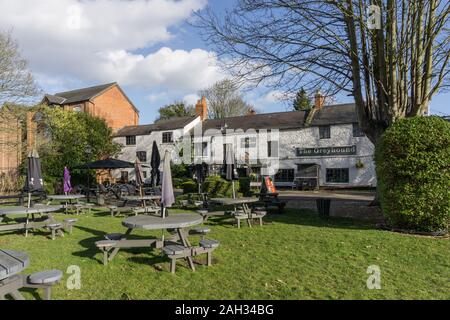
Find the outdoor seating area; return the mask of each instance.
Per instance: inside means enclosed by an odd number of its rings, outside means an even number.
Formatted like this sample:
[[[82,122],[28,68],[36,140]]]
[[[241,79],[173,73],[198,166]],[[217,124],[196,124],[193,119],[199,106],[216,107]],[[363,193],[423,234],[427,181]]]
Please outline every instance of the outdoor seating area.
[[[236,175],[232,152],[228,152],[229,161],[223,166],[224,178],[230,189],[229,196],[213,194],[202,190],[202,183],[198,183],[199,191],[180,194],[181,201],[176,200],[171,170],[171,154],[167,149],[161,162],[154,162],[155,177],[161,165],[164,173],[158,186],[145,187],[141,166],[138,159],[134,164],[107,159],[106,166],[130,167],[136,175],[136,180],[126,192],[102,192],[104,201],[98,202],[97,195],[81,194],[71,186],[71,176],[68,168],[63,169],[64,194],[33,197],[33,193],[44,190],[38,154],[34,152],[29,155],[25,191],[28,195],[20,202],[0,206],[0,299],[20,300],[31,297],[48,300],[55,296],[59,299],[74,298],[109,299],[194,297],[198,299],[251,297],[266,298],[318,298],[325,294],[315,285],[319,275],[329,272],[328,268],[345,268],[346,272],[336,275],[338,283],[344,281],[348,287],[347,273],[352,273],[355,280],[360,271],[356,269],[359,262],[341,265],[342,255],[356,257],[355,261],[363,259],[369,254],[372,259],[392,259],[392,250],[400,250],[414,259],[422,259],[426,266],[428,259],[408,250],[412,240],[395,234],[385,234],[371,223],[330,217],[330,202],[333,196],[315,196],[316,210],[296,209],[288,206],[282,191],[276,190],[270,178],[265,178],[257,191],[245,196],[235,187]],[[79,266],[83,268],[83,287],[76,294],[59,284],[65,278],[67,266]],[[357,283],[350,283],[352,292],[334,292],[337,298],[361,296]],[[389,249],[380,253],[370,250],[374,243],[385,243]],[[430,254],[440,251],[445,244],[438,240],[432,242],[433,248]],[[395,268],[405,268],[405,260],[398,258],[393,264]],[[177,286],[188,287],[190,292],[181,292]],[[96,161],[95,168],[105,166],[105,162]],[[106,190],[120,190],[112,184]],[[23,274],[28,266],[34,273]],[[397,281],[407,281],[400,273]],[[424,240],[416,245],[429,246]],[[325,282],[319,285],[331,290]],[[94,165],[87,164],[79,167],[88,168]],[[197,181],[203,181],[206,177],[197,177]],[[311,291],[297,288],[316,288]],[[371,294],[363,293],[370,298]]]

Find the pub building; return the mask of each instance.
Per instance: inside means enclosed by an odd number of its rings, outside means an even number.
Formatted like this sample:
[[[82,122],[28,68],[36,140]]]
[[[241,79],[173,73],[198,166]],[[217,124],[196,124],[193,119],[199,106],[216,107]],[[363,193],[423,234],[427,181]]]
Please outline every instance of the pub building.
[[[213,129],[227,128],[227,130],[240,131],[244,134],[236,134],[235,141],[251,153],[252,148],[259,149],[253,153],[259,154],[257,163],[247,163],[243,157],[237,159],[240,175],[246,175],[251,174],[259,180],[267,163],[277,162],[278,171],[272,175],[275,186],[284,188],[315,189],[319,187],[326,188],[376,187],[375,169],[373,160],[374,146],[359,128],[354,104],[335,105],[315,107],[309,111],[299,111],[259,114],[228,118],[217,120],[207,120],[203,122],[203,148],[206,150],[210,144],[214,144],[214,137],[208,137],[207,132]],[[244,133],[253,131],[258,132],[262,130],[267,131],[268,141],[262,141]],[[271,131],[277,131],[276,138],[271,140]],[[212,169],[217,171],[220,167],[219,163]]]
[[[231,141],[236,151],[237,165],[240,176],[250,176],[255,180],[260,181],[263,175],[271,175],[276,187],[282,188],[314,189],[319,188],[351,188],[376,187],[375,167],[373,162],[374,146],[359,127],[354,104],[324,105],[323,97],[316,94],[314,107],[307,111],[297,111],[257,114],[253,112],[246,115],[221,119],[206,119],[207,108],[205,99],[200,100],[196,107],[197,116],[184,118],[179,118],[149,125],[124,127],[116,135],[115,141],[124,145],[121,160],[133,161],[138,155],[143,163],[150,158],[152,142],[156,140],[160,152],[171,147],[186,134],[194,136],[193,141],[194,158],[198,158],[198,152],[202,161],[214,158],[215,151]],[[211,173],[219,173],[223,160],[213,163],[209,162]],[[231,132],[232,139],[225,143],[222,137],[216,139],[219,132]],[[266,169],[272,166],[276,163],[277,171],[271,173]],[[250,155],[258,154],[257,161],[249,161]],[[266,139],[261,140],[258,135],[265,131]],[[198,135],[200,126],[200,140]]]

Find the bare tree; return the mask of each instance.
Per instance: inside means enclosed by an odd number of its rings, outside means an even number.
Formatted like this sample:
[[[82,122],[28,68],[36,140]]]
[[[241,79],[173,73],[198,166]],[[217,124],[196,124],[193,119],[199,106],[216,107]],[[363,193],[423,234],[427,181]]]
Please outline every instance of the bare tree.
[[[39,92],[32,75],[28,70],[26,60],[22,58],[16,41],[12,37],[10,32],[0,32],[0,106],[7,102],[14,103],[28,102],[32,98],[36,96]]]
[[[199,92],[199,96],[205,96],[208,102],[208,117],[214,119],[220,119],[232,116],[239,116],[247,114],[250,108],[250,106],[245,102],[241,93],[237,85],[233,82],[229,80],[223,80],[216,83],[209,88],[206,89]]]
[[[354,97],[360,125],[372,142],[376,143],[384,130],[399,118],[421,115],[427,112],[430,100],[439,91],[448,87],[449,61],[450,52],[449,21],[450,3],[443,0],[264,0],[240,0],[233,9],[220,18],[210,9],[200,12],[196,23],[209,43],[214,46],[228,70],[239,80],[256,85],[261,83],[293,93],[302,85],[308,93],[320,89],[329,97],[343,91]]]

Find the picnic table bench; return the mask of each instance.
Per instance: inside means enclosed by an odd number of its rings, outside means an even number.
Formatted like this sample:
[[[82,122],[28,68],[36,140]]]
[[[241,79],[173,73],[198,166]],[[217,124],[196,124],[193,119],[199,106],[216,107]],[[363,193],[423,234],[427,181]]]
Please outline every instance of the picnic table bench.
[[[279,193],[275,192],[276,193],[258,193],[256,194],[259,198],[260,203],[261,201],[261,205],[265,207],[266,211],[270,208],[277,208],[279,214],[281,214],[286,206],[286,202],[283,201],[279,199]]]
[[[64,205],[61,207],[64,208],[66,214],[67,213],[72,212],[78,214],[82,213],[82,210],[87,209],[91,210],[90,209],[90,204],[83,203],[79,203],[81,199],[85,199],[85,196],[80,194],[69,194],[65,195],[51,195],[47,196],[48,201],[46,205],[50,205],[53,201],[63,201]]]
[[[186,258],[191,269],[195,272],[195,267],[192,258],[193,256],[204,253],[211,254],[213,248],[192,247],[187,237],[188,233],[185,229],[202,223],[203,219],[200,215],[185,213],[175,214],[163,218],[159,216],[149,215],[140,215],[127,218],[121,224],[128,229],[124,234],[114,234],[106,235],[104,240],[96,242],[97,247],[103,252],[103,262],[105,265],[114,258],[121,248],[155,248],[162,249],[171,260],[171,271],[175,273],[175,261],[179,258]],[[165,242],[164,237],[160,239],[153,238],[145,239],[128,239],[131,234],[134,230],[168,230],[173,229],[176,237]],[[177,250],[170,250],[176,248],[171,246],[179,246]]]
[[[260,222],[260,225],[262,225],[262,219],[264,215],[265,217],[266,212],[262,210],[258,210],[258,212],[253,212],[249,205],[257,203],[259,200],[258,198],[250,197],[243,197],[239,198],[211,198],[209,202],[225,206],[234,206],[234,211],[232,214],[237,223],[238,228],[240,228],[240,220],[246,220],[249,227],[252,227],[252,220],[257,218]],[[243,209],[237,210],[238,205]],[[205,213],[205,216],[208,217],[209,213]]]
[[[4,223],[0,224],[0,231],[6,231],[25,230],[25,236],[27,236],[29,230],[46,228],[51,230],[52,234],[52,239],[54,239],[56,234],[63,236],[61,229],[65,228],[63,224],[57,222],[53,217],[52,213],[61,209],[62,207],[58,205],[51,206],[47,205],[36,205],[30,208],[18,206],[12,207],[8,207],[0,209],[0,217],[2,218],[12,216],[26,215],[26,218],[24,222]],[[42,216],[43,214],[47,215],[47,218],[38,220],[36,216]],[[3,218],[0,222],[4,222]]]
[[[19,290],[23,288],[27,288],[44,289],[44,300],[51,300],[51,290],[52,286],[59,282],[63,275],[60,270],[49,270],[28,275],[19,275],[29,264],[29,258],[26,253],[10,250],[4,250],[0,249],[0,300],[5,300],[7,295],[16,300],[23,300],[25,299]]]
[[[124,202],[123,207],[126,207],[129,202],[139,202],[142,207],[151,206],[158,206],[158,202],[160,201],[161,197],[160,195],[142,195],[144,196],[137,195],[139,196],[123,196],[122,199]]]

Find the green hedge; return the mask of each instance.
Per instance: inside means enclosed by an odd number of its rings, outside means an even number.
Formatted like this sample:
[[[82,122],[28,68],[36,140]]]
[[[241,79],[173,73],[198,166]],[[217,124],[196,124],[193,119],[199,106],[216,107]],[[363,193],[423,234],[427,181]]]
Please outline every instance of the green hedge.
[[[243,177],[239,178],[239,183],[240,187],[239,192],[243,194],[243,195],[247,197],[252,195],[252,193],[250,189],[250,185],[251,179],[250,177]]]
[[[450,123],[438,117],[418,117],[399,120],[384,133],[376,149],[375,155],[376,167],[382,209],[388,221],[392,226],[419,231],[435,231],[448,230],[450,215]]]
[[[214,175],[207,178],[203,185],[203,192],[208,193],[210,197],[232,197],[232,185],[231,181],[227,181],[219,176]],[[235,186],[236,194],[237,196],[239,189],[239,180],[234,182]]]
[[[187,182],[182,183],[183,194],[192,193],[197,193],[198,191],[198,185],[195,181],[191,180],[185,181]]]
[[[183,177],[181,178],[174,178],[172,179],[173,183],[173,187],[178,189],[183,189],[183,184],[190,181],[194,181],[193,180],[188,178]]]

